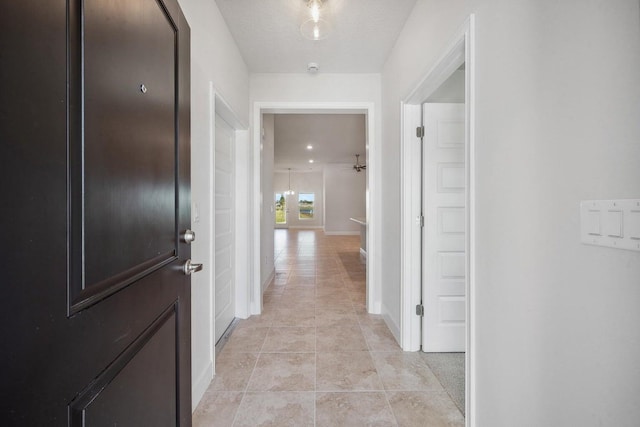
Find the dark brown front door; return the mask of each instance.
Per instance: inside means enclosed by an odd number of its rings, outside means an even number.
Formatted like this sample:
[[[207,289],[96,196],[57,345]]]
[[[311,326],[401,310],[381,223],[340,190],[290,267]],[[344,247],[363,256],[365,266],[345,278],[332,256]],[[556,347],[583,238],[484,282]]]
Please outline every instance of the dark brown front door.
[[[0,425],[41,426],[168,426],[191,425],[190,318],[190,278],[182,271],[191,251],[183,237],[190,224],[189,126],[189,29],[176,0],[4,0],[0,6],[0,118],[2,175],[1,240],[2,337]]]

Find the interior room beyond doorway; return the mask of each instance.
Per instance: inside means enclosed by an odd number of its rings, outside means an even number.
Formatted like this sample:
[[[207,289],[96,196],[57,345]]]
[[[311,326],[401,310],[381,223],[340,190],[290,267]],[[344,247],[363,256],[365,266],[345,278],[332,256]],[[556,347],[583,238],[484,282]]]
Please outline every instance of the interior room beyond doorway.
[[[288,117],[307,118],[314,116],[360,117],[360,146],[356,149],[346,147],[330,150],[343,156],[323,165],[316,156],[331,146],[324,141],[307,140],[303,137],[297,139],[298,148],[304,151],[304,164],[291,171],[291,187],[295,186],[296,175],[320,173],[323,181],[322,189],[295,188],[295,198],[285,199],[287,208],[287,218],[295,217],[299,222],[298,227],[323,229],[327,234],[359,234],[359,226],[348,219],[353,216],[369,219],[371,226],[367,227],[368,241],[374,256],[378,251],[379,231],[376,219],[379,206],[376,196],[376,177],[368,171],[375,171],[377,154],[375,147],[375,128],[373,118],[373,103],[322,103],[316,104],[300,103],[255,103],[255,119],[260,125],[254,134],[254,157],[260,159],[259,168],[254,169],[254,185],[260,188],[261,198],[256,198],[254,215],[260,229],[260,242],[255,247],[260,252],[254,256],[256,270],[259,274],[253,288],[253,297],[258,303],[252,305],[252,314],[260,313],[263,293],[275,273],[273,246],[273,232],[276,220],[276,192],[282,197],[284,192],[289,190],[289,165],[281,163],[277,169],[274,157],[274,129],[276,125],[275,117]],[[345,180],[339,178],[331,180],[331,175],[347,174],[357,176],[364,181],[364,190],[359,195],[364,201],[364,212],[351,212],[339,215],[341,223],[335,229],[331,229],[332,215],[338,210],[329,208],[332,196],[326,192],[327,184],[333,189],[350,189],[351,185],[344,185]],[[380,313],[379,269],[376,265],[370,267],[367,279],[367,307],[371,313]],[[359,173],[352,169],[358,153],[360,160],[368,165],[369,169]],[[332,137],[329,131],[334,126],[323,126],[325,134],[329,134],[328,139],[339,145],[341,141],[340,133]],[[308,210],[301,215],[300,207],[302,203],[313,204],[312,212]],[[284,184],[280,185],[281,189],[275,188],[278,173],[282,174]],[[299,192],[311,196],[313,200],[299,200]],[[293,133],[299,137],[303,132],[294,128]],[[332,203],[344,207],[345,203]],[[306,123],[303,128],[313,127]],[[255,174],[259,170],[259,181]],[[327,175],[326,169],[333,171]]]

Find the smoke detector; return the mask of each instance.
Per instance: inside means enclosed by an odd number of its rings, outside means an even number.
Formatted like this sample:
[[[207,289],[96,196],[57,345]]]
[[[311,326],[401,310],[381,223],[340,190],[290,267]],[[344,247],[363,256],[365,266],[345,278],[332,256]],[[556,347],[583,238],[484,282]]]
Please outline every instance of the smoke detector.
[[[314,74],[318,72],[319,70],[319,66],[318,64],[314,62],[310,62],[308,65],[307,71],[310,73]]]

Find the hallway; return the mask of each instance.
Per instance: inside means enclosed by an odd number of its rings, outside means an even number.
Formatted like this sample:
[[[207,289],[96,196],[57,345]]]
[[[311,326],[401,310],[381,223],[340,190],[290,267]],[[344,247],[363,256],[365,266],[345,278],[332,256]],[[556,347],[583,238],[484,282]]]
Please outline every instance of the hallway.
[[[263,314],[239,322],[217,358],[215,377],[194,414],[194,426],[353,426],[364,425],[387,426],[461,426],[465,423],[462,414],[428,366],[423,353],[402,353],[381,317],[367,314],[365,306],[366,282],[365,266],[360,260],[358,236],[326,236],[322,230],[275,230],[276,275],[265,293]]]

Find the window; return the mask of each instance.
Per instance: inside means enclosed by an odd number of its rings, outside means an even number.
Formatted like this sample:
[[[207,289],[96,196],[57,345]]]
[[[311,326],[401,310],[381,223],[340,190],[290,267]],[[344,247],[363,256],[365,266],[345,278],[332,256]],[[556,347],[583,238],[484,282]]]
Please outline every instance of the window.
[[[315,198],[314,193],[299,193],[298,199],[299,209],[299,219],[303,220],[306,219],[314,219],[314,200]]]
[[[276,224],[286,224],[286,201],[285,197],[283,193],[275,193],[275,220]]]

